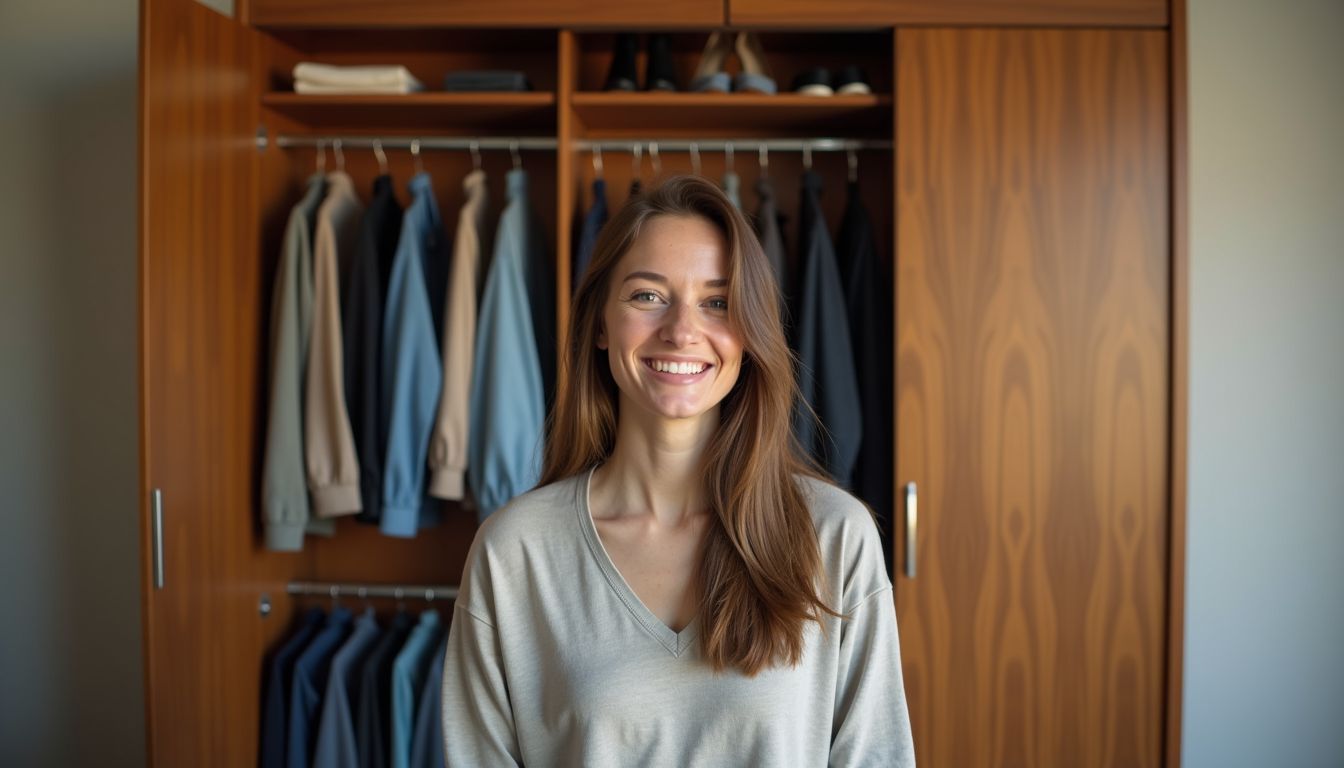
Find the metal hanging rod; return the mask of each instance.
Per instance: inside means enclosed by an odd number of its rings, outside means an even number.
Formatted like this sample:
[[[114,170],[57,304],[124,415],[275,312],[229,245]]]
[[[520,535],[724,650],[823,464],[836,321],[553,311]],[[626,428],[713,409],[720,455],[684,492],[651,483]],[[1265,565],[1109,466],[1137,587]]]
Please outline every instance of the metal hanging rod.
[[[420,150],[469,150],[473,148],[483,150],[556,150],[557,140],[553,138],[537,137],[458,137],[436,136],[300,136],[278,135],[275,140],[277,148],[316,147],[320,145],[331,148],[338,140],[344,149],[371,149],[378,145],[385,149],[412,149],[412,142],[418,141]],[[258,137],[258,144],[264,146],[264,137]]]
[[[287,594],[294,595],[327,596],[332,597],[381,598],[439,600],[456,600],[459,587],[448,585],[361,584],[354,583],[290,582],[287,587]]]
[[[654,145],[662,152],[724,152],[737,149],[788,152],[816,151],[831,152],[871,149],[890,149],[893,142],[882,140],[829,138],[772,139],[735,138],[731,139],[623,139],[577,140],[571,142],[572,147],[579,150],[625,151],[632,152],[638,147]]]
[[[892,149],[892,141],[882,140],[829,138],[780,139],[671,139],[642,138],[628,139],[572,140],[569,147],[577,150],[592,151],[634,152],[638,148],[656,146],[661,152],[724,152],[738,149],[786,152],[839,152],[853,150]],[[277,148],[332,146],[338,141],[344,149],[396,149],[411,150],[413,142],[418,141],[421,150],[528,150],[553,151],[559,147],[558,139],[545,137],[516,137],[378,136],[302,136],[280,135],[275,138]],[[258,132],[257,147],[264,149],[267,143],[264,133]]]

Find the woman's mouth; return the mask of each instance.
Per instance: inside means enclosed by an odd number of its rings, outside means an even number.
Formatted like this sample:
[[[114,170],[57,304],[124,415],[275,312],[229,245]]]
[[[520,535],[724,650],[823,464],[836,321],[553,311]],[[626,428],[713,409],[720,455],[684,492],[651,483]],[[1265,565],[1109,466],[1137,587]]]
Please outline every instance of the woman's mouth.
[[[683,362],[657,359],[653,358],[645,358],[641,361],[653,374],[658,380],[681,384],[692,383],[704,377],[713,366],[702,361],[692,362]]]

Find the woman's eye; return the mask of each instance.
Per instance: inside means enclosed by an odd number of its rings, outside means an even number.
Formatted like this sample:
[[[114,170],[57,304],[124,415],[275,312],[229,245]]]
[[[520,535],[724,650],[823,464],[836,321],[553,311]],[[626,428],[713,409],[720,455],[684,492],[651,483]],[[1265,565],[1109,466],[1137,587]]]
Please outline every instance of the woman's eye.
[[[659,297],[657,294],[651,291],[639,291],[631,295],[631,300],[636,301],[657,301]]]
[[[726,311],[728,306],[726,298],[714,298],[707,302],[711,309],[719,311]]]

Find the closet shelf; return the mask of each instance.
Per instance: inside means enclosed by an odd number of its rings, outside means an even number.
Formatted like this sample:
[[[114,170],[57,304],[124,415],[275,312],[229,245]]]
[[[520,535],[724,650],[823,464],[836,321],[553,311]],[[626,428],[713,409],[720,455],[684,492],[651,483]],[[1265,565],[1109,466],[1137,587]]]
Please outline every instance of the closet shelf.
[[[319,95],[288,92],[273,92],[262,95],[262,105],[308,127],[329,131],[344,129],[396,129],[408,132],[431,129],[441,131],[446,127],[554,130],[556,98],[554,92],[423,92],[408,94],[345,95]]]
[[[892,117],[892,100],[889,94],[853,95],[818,97],[793,94],[614,92],[577,92],[572,97],[573,108],[589,132],[615,135],[632,131],[703,131],[707,125],[713,125],[717,134],[733,133],[743,135],[765,132],[794,135],[814,135],[820,132],[848,135],[875,133],[889,134]]]

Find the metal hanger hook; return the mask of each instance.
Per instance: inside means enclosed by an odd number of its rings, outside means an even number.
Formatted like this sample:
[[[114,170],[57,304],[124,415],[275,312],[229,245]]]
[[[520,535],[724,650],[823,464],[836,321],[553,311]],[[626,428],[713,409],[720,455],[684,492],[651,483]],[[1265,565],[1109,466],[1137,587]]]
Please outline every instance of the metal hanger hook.
[[[482,161],[478,140],[472,140],[469,147],[472,159],[474,170],[480,170],[482,166]]]
[[[519,143],[513,140],[510,144],[510,152],[512,156],[514,169],[517,170],[521,169],[522,165],[521,156],[519,150]]]
[[[320,139],[317,141],[316,158],[316,168],[318,173],[325,173],[326,166],[325,145],[325,141]]]
[[[380,139],[375,138],[373,142],[373,151],[377,160],[381,174],[388,174],[388,163],[387,158],[382,146]]]
[[[768,175],[769,167],[769,153],[768,146],[763,143],[759,145],[758,159],[761,175]]]
[[[592,152],[592,159],[594,171],[597,178],[600,179],[604,176],[604,163],[602,153],[601,145],[594,145]]]
[[[701,175],[701,159],[698,144],[691,142],[690,149],[692,168],[693,173],[698,176]]]
[[[803,163],[805,170],[812,170],[812,156],[811,145],[807,143],[804,143],[802,148],[803,154]]]
[[[642,159],[643,145],[639,143],[634,143],[632,150],[632,166],[634,178],[639,179],[642,175]]]
[[[344,172],[345,168],[345,161],[343,152],[341,139],[333,139],[333,152],[336,159],[337,169],[340,172]]]
[[[732,172],[734,168],[734,145],[730,142],[725,145],[725,160],[728,172]]]
[[[413,157],[416,173],[422,173],[424,169],[421,154],[421,147],[419,138],[412,138],[410,146],[410,150]]]
[[[650,144],[650,155],[653,171],[655,178],[661,176],[661,161],[657,142],[651,141]]]
[[[853,146],[849,146],[846,151],[847,153],[848,175],[848,181],[856,183],[858,175],[858,160],[856,152]]]

